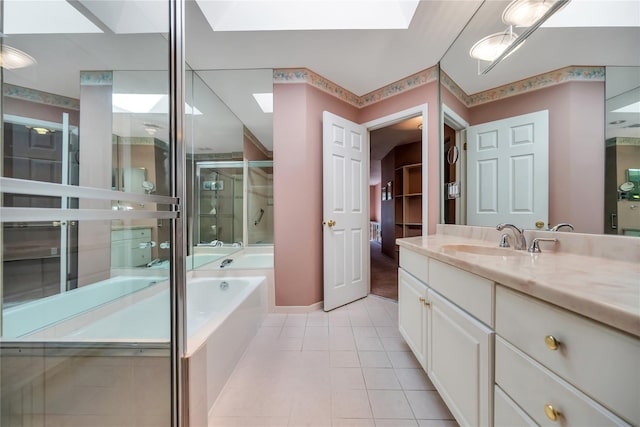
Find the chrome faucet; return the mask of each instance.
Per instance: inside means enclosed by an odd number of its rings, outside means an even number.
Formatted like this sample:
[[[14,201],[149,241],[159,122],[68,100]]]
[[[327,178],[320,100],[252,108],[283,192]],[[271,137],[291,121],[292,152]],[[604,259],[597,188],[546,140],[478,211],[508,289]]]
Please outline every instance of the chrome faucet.
[[[574,228],[572,224],[568,223],[560,223],[550,229],[549,231],[553,231],[554,232],[558,231],[562,228],[564,227],[569,228],[569,231],[573,232],[574,230]]]
[[[156,246],[156,242],[154,241],[151,241],[147,242],[140,242],[138,246],[140,249],[151,248]]]
[[[525,237],[521,229],[512,224],[505,223],[501,223],[496,226],[497,231],[501,231],[506,228],[507,228],[512,230],[514,235],[514,248],[517,250],[522,250],[526,249],[527,245]],[[505,238],[501,238],[501,243],[505,241]]]
[[[539,246],[539,242],[557,242],[557,239],[553,238],[534,238],[532,242],[530,247],[528,248],[528,252],[533,253],[540,253],[541,251]]]
[[[223,268],[227,266],[233,262],[233,259],[226,259],[222,261],[220,265],[220,268]]]

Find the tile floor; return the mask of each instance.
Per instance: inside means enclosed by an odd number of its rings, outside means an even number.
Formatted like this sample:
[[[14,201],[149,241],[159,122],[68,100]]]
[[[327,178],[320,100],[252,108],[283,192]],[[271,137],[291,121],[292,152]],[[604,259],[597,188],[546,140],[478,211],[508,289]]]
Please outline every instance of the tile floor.
[[[209,427],[236,426],[317,426],[453,427],[457,425],[439,395],[399,334],[397,327],[397,303],[373,295],[330,312],[317,311],[306,314],[269,314],[215,403],[209,418]]]

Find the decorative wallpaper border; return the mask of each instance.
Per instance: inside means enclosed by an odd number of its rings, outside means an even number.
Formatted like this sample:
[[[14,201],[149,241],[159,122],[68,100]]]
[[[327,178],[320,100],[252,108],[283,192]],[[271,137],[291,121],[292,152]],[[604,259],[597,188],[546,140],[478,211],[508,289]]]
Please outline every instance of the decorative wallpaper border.
[[[360,97],[312,71],[305,68],[299,68],[297,69],[274,69],[274,83],[282,84],[295,83],[305,83],[310,85],[340,99],[356,107],[360,107]]]
[[[111,86],[113,83],[113,71],[80,71],[80,86]]]
[[[274,69],[273,80],[275,84],[304,83],[308,84],[358,108],[362,108],[435,81],[437,81],[438,70],[436,65],[390,84],[362,96],[359,96],[343,88],[338,85],[306,68],[290,69]]]
[[[77,99],[66,97],[61,95],[57,95],[29,88],[3,83],[3,95],[7,97],[57,107],[79,111],[80,107],[80,101]]]
[[[640,146],[640,138],[634,137],[616,137],[614,138],[610,138],[606,140],[606,147],[615,146]]]
[[[605,82],[605,67],[601,66],[569,66],[564,68],[545,73],[515,82],[484,91],[471,95],[466,95],[458,85],[448,76],[444,73],[442,73],[441,83],[460,101],[468,107],[472,107],[506,98],[572,81]]]

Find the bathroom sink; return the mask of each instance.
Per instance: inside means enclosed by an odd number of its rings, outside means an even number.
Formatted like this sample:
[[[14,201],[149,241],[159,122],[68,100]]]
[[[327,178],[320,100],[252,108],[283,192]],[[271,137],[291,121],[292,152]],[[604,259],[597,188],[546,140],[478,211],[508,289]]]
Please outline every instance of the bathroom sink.
[[[460,252],[480,255],[493,256],[520,256],[526,254],[526,251],[519,251],[509,248],[492,247],[488,246],[465,244],[450,244],[448,245],[443,245],[442,250],[446,253]]]

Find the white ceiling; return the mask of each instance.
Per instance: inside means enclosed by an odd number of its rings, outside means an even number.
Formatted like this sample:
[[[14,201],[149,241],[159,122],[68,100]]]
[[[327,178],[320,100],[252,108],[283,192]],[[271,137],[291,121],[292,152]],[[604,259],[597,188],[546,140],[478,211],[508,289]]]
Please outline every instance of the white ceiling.
[[[442,59],[442,68],[469,94],[570,65],[640,65],[640,28],[541,28],[517,51],[487,75],[477,76],[477,63],[468,56],[470,46],[485,35],[505,29],[499,18],[508,1],[450,0],[421,0],[408,30],[365,30],[234,32],[213,32],[195,0],[188,0],[186,6],[186,59],[188,64],[234,113],[228,117],[238,116],[268,149],[273,147],[269,124],[271,115],[258,111],[251,95],[257,87],[253,77],[257,77],[268,86],[265,76],[271,68],[308,68],[357,95],[365,94],[436,64]],[[145,71],[167,69],[166,16],[166,1],[75,0],[69,2],[106,33],[102,34],[7,34],[2,42],[24,51],[39,60],[36,66],[18,70],[4,70],[5,82],[79,99],[79,70],[131,70],[143,75]],[[126,131],[135,136],[145,136],[143,122],[151,118],[129,117]],[[208,144],[211,138],[206,126],[215,122],[200,116],[202,139],[196,144]],[[4,0],[5,7],[12,2],[27,3],[37,9],[40,1]],[[210,70],[246,70],[261,69],[263,73],[225,71],[214,73]],[[145,85],[145,78],[135,78],[136,91]],[[5,13],[6,21],[13,19]],[[159,121],[167,119],[160,114]]]

